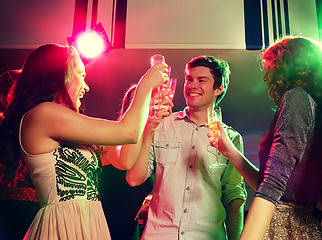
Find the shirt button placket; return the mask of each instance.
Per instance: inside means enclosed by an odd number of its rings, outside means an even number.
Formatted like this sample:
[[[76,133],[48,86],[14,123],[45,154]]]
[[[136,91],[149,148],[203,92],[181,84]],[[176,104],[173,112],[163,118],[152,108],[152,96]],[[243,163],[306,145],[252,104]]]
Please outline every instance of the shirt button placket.
[[[178,237],[178,240],[184,240],[185,238],[185,231],[180,231],[180,233]]]
[[[183,218],[182,224],[180,227],[180,232],[179,239],[181,240],[186,238],[186,235],[185,230],[189,224],[188,218],[189,220],[189,215],[188,208],[190,203],[191,185],[193,181],[194,164],[195,164],[194,160],[192,159],[191,159],[188,166],[189,168],[187,175],[186,187],[185,189],[186,191],[184,195],[184,205],[186,206],[182,211],[184,215],[182,216]],[[192,151],[191,152],[192,155],[196,155],[194,154],[197,150],[196,133],[194,133],[192,138],[192,142],[191,147],[190,145]],[[199,127],[195,128],[195,132],[196,131],[200,130],[197,128]]]

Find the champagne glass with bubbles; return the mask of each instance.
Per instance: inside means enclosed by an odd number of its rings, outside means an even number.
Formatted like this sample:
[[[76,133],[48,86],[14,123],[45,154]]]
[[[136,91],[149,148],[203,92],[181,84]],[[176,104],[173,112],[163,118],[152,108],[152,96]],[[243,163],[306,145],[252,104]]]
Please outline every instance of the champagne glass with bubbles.
[[[176,78],[172,78],[170,77],[171,71],[171,67],[168,67],[169,82],[168,80],[167,82],[162,84],[158,89],[159,98],[158,99],[158,104],[157,109],[160,109],[162,99],[163,95],[168,95],[171,99],[172,100],[174,96],[176,85],[177,80]],[[161,62],[165,62],[165,58],[163,55],[159,54],[154,54],[156,55],[151,56],[150,62],[152,67],[157,64]],[[153,118],[157,118],[156,114],[154,112],[153,117]],[[171,91],[170,93],[167,91]]]
[[[171,92],[168,96],[172,99],[170,100],[173,100],[176,89],[177,81],[177,79],[173,77],[170,77],[169,81],[166,84],[168,85],[169,89]]]
[[[221,117],[220,110],[212,107],[209,107],[207,110],[208,123],[207,126],[209,128],[210,134],[210,138],[215,141],[216,155],[216,160],[215,164],[211,165],[213,167],[221,167],[226,166],[226,165],[219,162],[218,145],[218,143],[221,133],[219,129],[217,124],[222,121]]]

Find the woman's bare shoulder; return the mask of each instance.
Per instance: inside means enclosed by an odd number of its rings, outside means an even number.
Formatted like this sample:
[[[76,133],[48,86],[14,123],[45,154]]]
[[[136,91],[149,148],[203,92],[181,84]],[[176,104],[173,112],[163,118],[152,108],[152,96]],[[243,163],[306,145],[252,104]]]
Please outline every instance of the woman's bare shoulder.
[[[28,111],[28,113],[48,112],[49,113],[51,111],[59,111],[57,110],[63,111],[69,109],[67,110],[71,110],[65,106],[64,105],[53,102],[44,102],[37,105]]]
[[[29,110],[26,114],[26,118],[40,117],[41,116],[50,118],[53,117],[61,115],[65,112],[75,112],[61,104],[59,104],[52,102],[44,102],[42,103],[41,103]]]
[[[64,115],[64,111],[68,111],[69,109],[63,105],[51,102],[44,102],[34,107],[27,112],[23,120],[21,129],[22,133],[22,143],[25,150],[30,154],[38,154],[45,153],[49,152],[58,147],[58,142],[52,138],[53,132],[57,131],[59,125],[61,125],[56,123],[61,122],[61,116]]]
[[[24,122],[24,125],[31,126],[43,127],[47,128],[49,127],[53,127],[58,123],[66,122],[62,119],[70,119],[71,114],[75,114],[76,113],[64,105],[51,102],[44,102],[29,110],[25,115],[23,122]]]

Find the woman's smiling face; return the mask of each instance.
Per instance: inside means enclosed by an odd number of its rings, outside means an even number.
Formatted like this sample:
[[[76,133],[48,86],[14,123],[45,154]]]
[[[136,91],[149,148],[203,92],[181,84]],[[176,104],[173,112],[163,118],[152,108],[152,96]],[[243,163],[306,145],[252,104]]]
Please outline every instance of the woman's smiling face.
[[[81,105],[81,101],[80,100],[84,95],[85,93],[89,91],[89,86],[86,84],[85,79],[86,75],[85,66],[84,64],[78,55],[73,59],[73,63],[71,63],[70,76],[69,82],[67,84],[67,89],[74,106],[76,107],[77,111],[78,111]]]

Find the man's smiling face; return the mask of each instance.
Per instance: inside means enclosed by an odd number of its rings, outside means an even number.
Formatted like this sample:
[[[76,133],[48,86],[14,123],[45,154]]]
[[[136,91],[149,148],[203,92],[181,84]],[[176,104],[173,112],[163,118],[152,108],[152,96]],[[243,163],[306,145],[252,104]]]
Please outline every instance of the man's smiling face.
[[[186,100],[186,104],[193,110],[203,110],[213,106],[214,102],[215,102],[217,97],[221,92],[219,89],[215,90],[213,89],[214,81],[213,75],[211,73],[209,68],[201,66],[198,66],[190,69],[186,69],[186,72],[184,88],[184,96]]]

